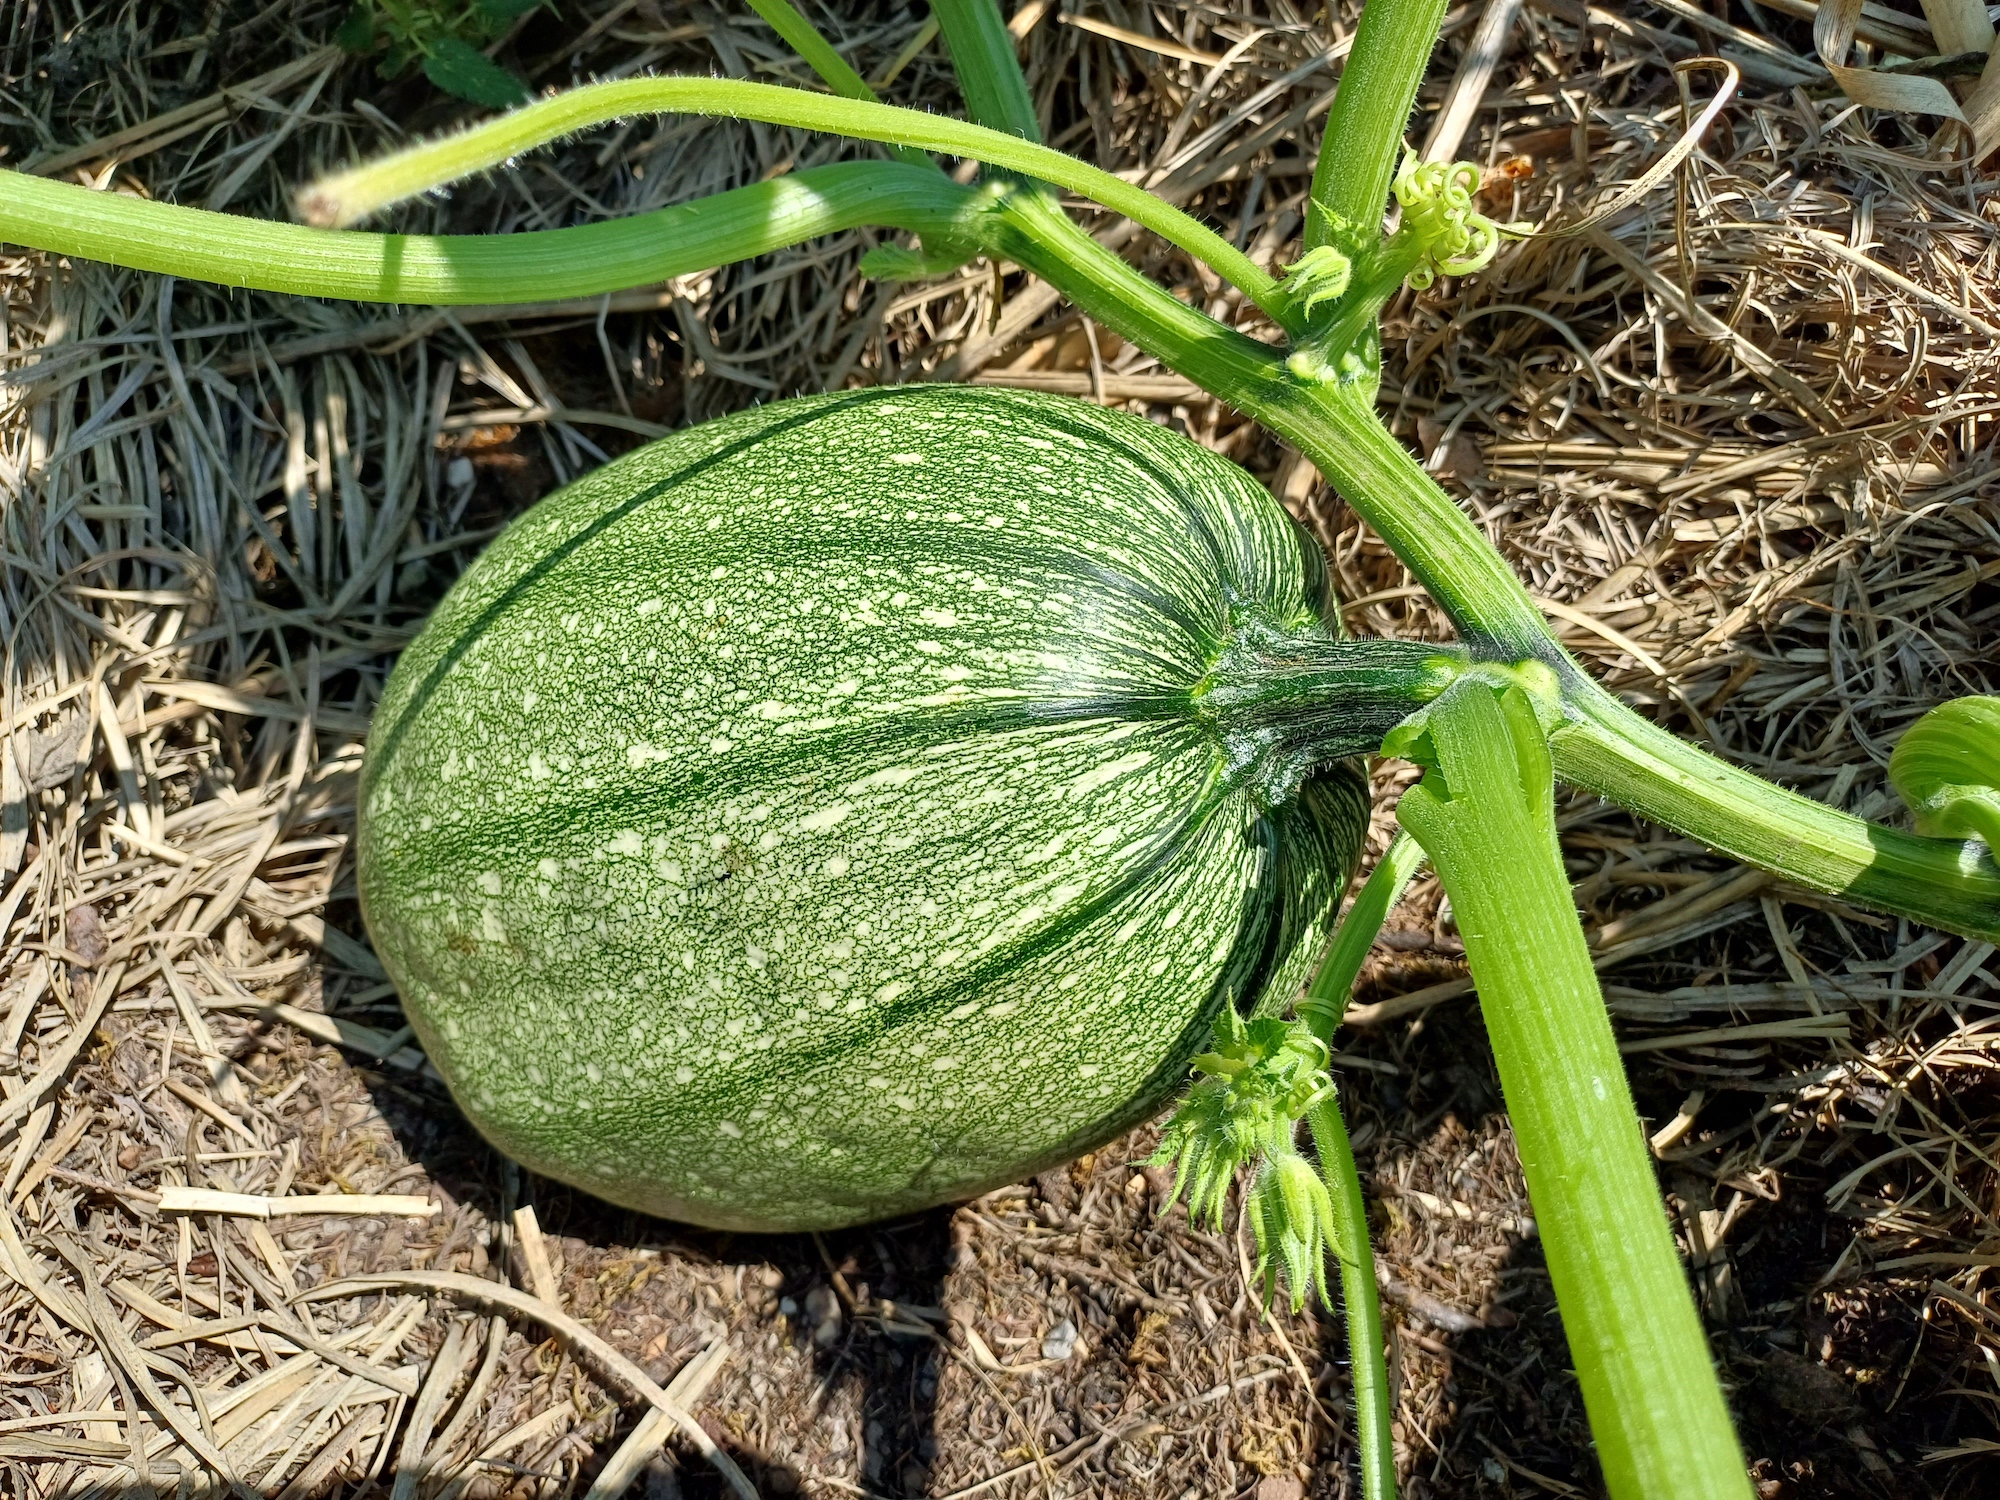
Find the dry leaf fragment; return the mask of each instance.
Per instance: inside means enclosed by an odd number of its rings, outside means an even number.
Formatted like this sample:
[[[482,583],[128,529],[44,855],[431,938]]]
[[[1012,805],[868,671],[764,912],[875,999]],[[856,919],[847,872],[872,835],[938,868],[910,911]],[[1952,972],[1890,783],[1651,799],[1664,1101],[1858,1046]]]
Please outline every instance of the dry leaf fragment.
[[[68,938],[67,946],[86,966],[96,967],[110,950],[111,940],[96,906],[90,903],[85,903],[69,909],[66,915]]]
[[[86,734],[87,720],[82,713],[70,713],[47,728],[30,730],[24,735],[15,737],[14,744],[20,772],[30,792],[48,790],[66,781],[74,771],[77,751]]]

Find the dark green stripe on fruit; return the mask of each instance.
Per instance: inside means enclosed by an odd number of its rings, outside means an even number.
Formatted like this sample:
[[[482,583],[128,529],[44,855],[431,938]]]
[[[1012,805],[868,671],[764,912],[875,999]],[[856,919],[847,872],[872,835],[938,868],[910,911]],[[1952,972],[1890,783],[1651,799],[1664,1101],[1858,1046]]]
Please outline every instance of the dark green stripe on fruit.
[[[974,1192],[1086,1148],[1147,1116],[1177,1086],[1221,1005],[1250,1006],[1295,987],[1360,845],[1366,787],[1341,757],[1371,747],[1446,671],[1436,650],[1371,658],[1340,637],[1316,551],[1270,497],[1228,462],[1152,424],[1057,397],[926,386],[787,401],[689,430],[621,459],[534,507],[468,571],[391,677],[363,776],[360,881],[369,926],[421,1038],[473,1122],[519,1161],[625,1205],[717,1226],[791,1229],[855,1222]]]

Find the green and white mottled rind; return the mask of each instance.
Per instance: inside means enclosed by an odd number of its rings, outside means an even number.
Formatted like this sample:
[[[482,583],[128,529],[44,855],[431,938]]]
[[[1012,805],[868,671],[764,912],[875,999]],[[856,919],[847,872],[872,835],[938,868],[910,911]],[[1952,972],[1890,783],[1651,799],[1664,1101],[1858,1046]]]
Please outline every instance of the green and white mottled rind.
[[[978,388],[916,387],[784,401],[676,434],[609,465],[533,507],[467,571],[390,678],[364,768],[358,871],[369,928],[423,1045],[480,1131],[520,1163],[627,1207],[719,1228],[798,1230],[867,1221],[975,1193],[1080,1153],[1147,1118],[1180,1085],[1220,1006],[1289,993],[1353,864],[1367,807],[1355,769],[1329,765],[1267,809],[1257,755],[1199,711],[1192,694],[1243,628],[1327,637],[1328,592],[1317,551],[1269,496],[1232,464],[1148,422],[1062,398]]]

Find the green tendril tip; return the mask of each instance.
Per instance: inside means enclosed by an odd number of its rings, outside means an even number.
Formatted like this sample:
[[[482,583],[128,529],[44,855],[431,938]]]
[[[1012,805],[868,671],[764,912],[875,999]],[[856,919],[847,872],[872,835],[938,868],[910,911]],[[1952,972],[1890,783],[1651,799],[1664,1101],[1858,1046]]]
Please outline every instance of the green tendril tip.
[[[1438,277],[1468,274],[1485,268],[1496,256],[1503,235],[1520,232],[1515,226],[1501,225],[1476,210],[1476,198],[1481,176],[1479,168],[1470,162],[1426,163],[1409,154],[1391,187],[1403,213],[1401,233],[1411,235],[1424,256],[1406,276],[1407,284],[1418,291],[1431,285]]]

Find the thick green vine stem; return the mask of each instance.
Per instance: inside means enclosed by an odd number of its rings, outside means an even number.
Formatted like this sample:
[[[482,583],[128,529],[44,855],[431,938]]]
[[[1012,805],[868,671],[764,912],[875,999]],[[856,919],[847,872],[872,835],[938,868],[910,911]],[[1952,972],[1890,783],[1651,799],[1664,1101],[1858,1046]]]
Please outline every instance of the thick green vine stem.
[[[1367,248],[1377,241],[1391,183],[1404,149],[1404,128],[1437,40],[1446,0],[1367,0],[1324,132],[1309,199],[1304,237],[1307,249],[1330,242],[1350,251]]]
[[[1707,1345],[1663,1211],[1643,1135],[1575,909],[1554,828],[1552,767],[1535,696],[1528,688],[1467,679],[1427,708],[1421,730],[1402,741],[1401,751],[1426,767],[1426,777],[1402,797],[1398,818],[1427,850],[1451,899],[1476,983],[1559,1307],[1612,1500],[1746,1500],[1751,1491]]]
[[[874,161],[835,163],[622,219],[568,228],[499,235],[409,235],[321,230],[151,201],[0,169],[0,242],[236,287],[365,301],[427,305],[530,303],[623,290],[738,261],[823,235],[865,226],[907,230],[946,245],[974,229],[990,204],[985,193],[956,184],[929,165]]]
[[[2000,697],[1965,697],[1930,710],[1903,734],[1890,757],[1889,773],[1892,783],[1916,816],[1917,828],[1925,834],[1982,840],[1989,852],[2000,851]]]
[[[996,199],[979,232],[986,246],[1049,280],[1088,313],[1298,447],[1405,563],[1452,618],[1472,655],[1488,660],[1540,659],[1558,675],[1565,716],[1553,739],[1558,775],[1731,855],[1813,888],[1964,934],[2000,941],[2000,870],[1979,846],[1914,836],[1874,825],[1776,787],[1658,728],[1601,687],[1563,650],[1519,579],[1475,524],[1376,417],[1371,396],[1357,384],[1303,382],[1286,369],[1282,353],[1219,324],[1177,300],[1095,241],[1040,195],[1017,194]]]
[[[490,169],[575,131],[636,115],[671,113],[751,119],[974,158],[1084,195],[1152,230],[1207,265],[1281,323],[1284,313],[1274,279],[1222,236],[1151,193],[1064,153],[1004,132],[938,115],[877,103],[734,79],[662,77],[592,84],[546,98],[443,139],[418,143],[388,156],[323,178],[298,195],[300,215],[313,224],[334,229],[351,225],[395,203]]]

